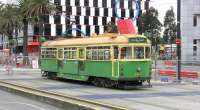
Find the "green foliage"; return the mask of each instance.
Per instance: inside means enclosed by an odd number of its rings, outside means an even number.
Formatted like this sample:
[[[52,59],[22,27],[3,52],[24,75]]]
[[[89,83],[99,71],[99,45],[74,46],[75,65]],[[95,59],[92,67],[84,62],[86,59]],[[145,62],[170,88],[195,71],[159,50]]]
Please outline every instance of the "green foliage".
[[[17,5],[11,4],[1,4],[0,7],[0,27],[1,33],[7,36],[10,42],[9,45],[10,43],[10,47],[12,47],[13,43],[14,42],[11,42],[13,38],[13,34],[14,30],[18,30],[17,31],[21,29],[23,25],[22,22],[22,17],[19,13],[19,7]]]
[[[19,5],[21,10],[20,10],[22,15],[28,19],[27,21],[38,22],[42,22],[42,19],[44,16],[45,15],[53,14],[56,10],[56,8],[54,4],[49,2],[49,0],[19,0]]]
[[[138,30],[140,34],[144,34],[151,40],[153,45],[155,45],[156,42],[157,44],[159,40],[157,40],[162,38],[160,38],[161,36],[161,29],[162,25],[160,21],[158,19],[158,12],[155,8],[151,7],[150,8],[150,9],[146,11],[146,12],[141,15],[138,21]]]
[[[166,44],[167,43],[175,43],[177,28],[176,21],[175,23],[176,20],[173,8],[172,6],[169,10],[167,10],[164,20],[164,27],[165,29],[163,34],[163,38]]]
[[[28,23],[37,24],[38,24],[39,28],[39,32],[41,36],[42,34],[44,29],[43,25],[44,23],[44,19],[43,19],[45,15],[53,14],[56,10],[55,4],[54,6],[53,3],[50,3],[49,0],[19,0],[18,3],[19,1],[20,12],[23,17],[24,29],[23,28],[24,34],[24,45],[23,43],[24,49],[24,55],[28,55],[27,49],[27,45],[28,39],[27,40],[28,34],[27,36],[28,30]]]
[[[109,33],[118,33],[118,30],[116,25],[114,24],[116,23],[110,22],[108,23],[108,27],[106,31]]]

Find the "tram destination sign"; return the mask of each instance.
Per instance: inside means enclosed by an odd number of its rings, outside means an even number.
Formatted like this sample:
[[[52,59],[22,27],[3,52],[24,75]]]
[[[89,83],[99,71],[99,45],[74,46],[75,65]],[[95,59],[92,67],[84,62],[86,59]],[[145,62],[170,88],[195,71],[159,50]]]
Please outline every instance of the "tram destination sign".
[[[147,41],[147,39],[145,38],[140,37],[137,37],[133,38],[129,38],[129,43],[146,43]]]

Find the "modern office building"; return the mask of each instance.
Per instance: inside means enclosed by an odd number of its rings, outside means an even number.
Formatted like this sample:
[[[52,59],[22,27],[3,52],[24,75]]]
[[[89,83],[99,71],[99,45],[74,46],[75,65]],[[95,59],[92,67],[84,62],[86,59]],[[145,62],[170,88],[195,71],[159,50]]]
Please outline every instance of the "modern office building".
[[[182,60],[191,61],[200,61],[200,0],[182,0],[181,3],[181,28],[182,46],[181,51],[182,49]]]

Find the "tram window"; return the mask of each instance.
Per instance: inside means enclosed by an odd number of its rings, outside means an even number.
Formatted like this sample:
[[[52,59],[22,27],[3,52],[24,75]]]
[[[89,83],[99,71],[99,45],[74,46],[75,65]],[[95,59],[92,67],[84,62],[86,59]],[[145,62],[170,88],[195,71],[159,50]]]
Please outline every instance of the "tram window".
[[[54,48],[48,48],[46,49],[42,49],[41,54],[42,58],[56,58],[56,49]]]
[[[110,60],[111,56],[110,54],[110,50],[105,50],[104,53],[104,60]]]
[[[135,55],[134,54],[135,59],[144,59],[144,47],[134,47],[134,51]]]
[[[150,58],[150,47],[146,47],[145,50],[145,58]]]
[[[42,48],[41,51],[41,57],[44,58],[45,58],[46,49]]]
[[[132,59],[132,47],[124,47],[122,48],[121,49],[121,59]]]
[[[77,48],[65,48],[64,51],[64,59],[77,59]]]
[[[118,47],[114,47],[114,59],[118,59],[118,55],[119,53]]]
[[[63,58],[63,49],[59,49],[58,52],[58,58]]]
[[[110,52],[110,47],[104,47],[100,46],[102,47],[95,47],[89,48],[88,46],[87,51],[87,53],[86,58],[90,60],[110,60],[111,57]]]
[[[80,59],[84,59],[85,57],[85,52],[84,48],[80,48],[79,51],[79,57]]]

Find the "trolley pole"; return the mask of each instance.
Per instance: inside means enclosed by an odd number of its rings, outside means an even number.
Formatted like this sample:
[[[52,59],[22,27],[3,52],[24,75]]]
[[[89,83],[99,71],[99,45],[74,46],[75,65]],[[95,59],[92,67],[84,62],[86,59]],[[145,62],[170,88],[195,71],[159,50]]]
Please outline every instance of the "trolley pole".
[[[180,25],[181,21],[181,0],[177,0],[177,37],[176,41],[177,47],[177,55],[178,59],[177,64],[178,64],[177,71],[177,77],[178,75],[177,79],[178,77],[177,81],[180,82],[181,82],[181,75],[180,77],[181,69],[181,29]]]

